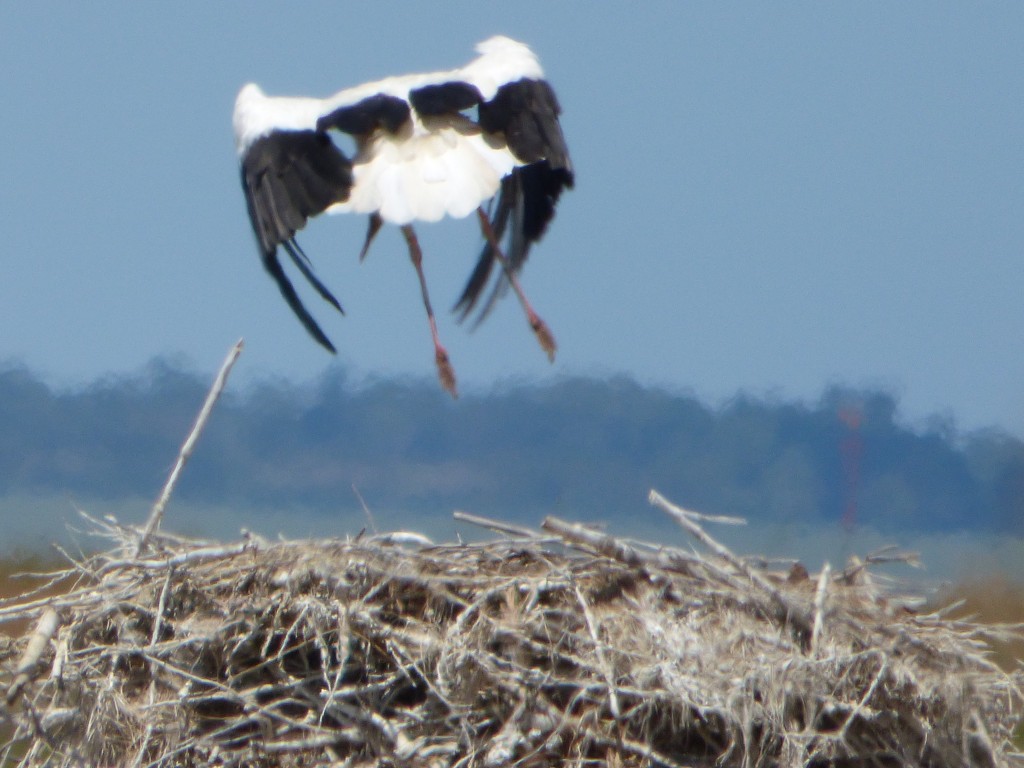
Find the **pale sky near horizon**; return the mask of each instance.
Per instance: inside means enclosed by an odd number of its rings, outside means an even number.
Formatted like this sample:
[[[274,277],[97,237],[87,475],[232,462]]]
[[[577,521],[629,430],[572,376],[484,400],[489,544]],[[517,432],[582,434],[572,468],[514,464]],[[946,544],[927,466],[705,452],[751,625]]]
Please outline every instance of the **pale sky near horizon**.
[[[434,375],[428,330],[403,239],[393,227],[383,230],[364,265],[356,263],[366,221],[337,216],[313,221],[298,239],[348,312],[344,319],[306,290],[307,304],[341,352],[334,360],[308,338],[260,267],[240,188],[231,130],[232,103],[240,85],[255,80],[269,93],[319,95],[390,74],[453,68],[471,59],[475,42],[500,32],[529,43],[540,57],[564,107],[563,125],[577,171],[577,189],[565,195],[552,228],[525,268],[524,287],[560,341],[559,361],[549,366],[510,296],[477,332],[458,327],[448,312],[475,260],[480,235],[473,219],[418,227],[440,330],[464,389],[566,374],[619,374],[696,394],[714,404],[740,391],[813,401],[831,384],[879,387],[898,395],[905,420],[922,424],[932,413],[950,417],[963,430],[995,425],[1024,437],[1024,280],[1024,3],[689,3],[661,0],[642,4],[520,2],[516,4],[457,3],[8,3],[0,5],[0,218],[5,232],[0,284],[0,363],[23,363],[56,385],[72,385],[136,370],[160,355],[212,373],[238,336],[248,342],[235,380],[280,376],[303,382],[338,364],[362,375]]]

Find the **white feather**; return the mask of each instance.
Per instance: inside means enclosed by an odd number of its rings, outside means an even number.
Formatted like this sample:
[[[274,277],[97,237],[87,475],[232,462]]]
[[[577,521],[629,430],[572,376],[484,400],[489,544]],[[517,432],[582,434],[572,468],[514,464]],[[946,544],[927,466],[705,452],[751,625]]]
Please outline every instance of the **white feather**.
[[[322,113],[323,101],[319,99],[298,97],[267,97],[257,84],[249,83],[242,88],[237,96],[233,116],[233,123],[237,153],[241,156],[246,152],[255,140],[274,131],[289,130],[311,130],[315,128],[316,122]]]
[[[524,78],[540,79],[545,75],[534,53],[524,44],[504,36],[495,36],[478,44],[476,49],[480,56],[461,70],[462,79],[476,86],[485,100],[491,100],[502,85]]]

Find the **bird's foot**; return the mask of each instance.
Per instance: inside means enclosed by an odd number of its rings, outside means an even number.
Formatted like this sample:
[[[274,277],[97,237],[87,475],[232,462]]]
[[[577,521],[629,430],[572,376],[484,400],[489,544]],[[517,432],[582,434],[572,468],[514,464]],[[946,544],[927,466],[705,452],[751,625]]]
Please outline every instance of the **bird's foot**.
[[[435,358],[439,379],[442,386],[454,399],[458,399],[458,395],[454,370],[449,360],[446,350],[439,345],[436,347]]]
[[[530,313],[529,321],[530,325],[536,337],[542,348],[548,356],[549,362],[554,362],[557,344],[553,335],[546,323],[538,315]]]

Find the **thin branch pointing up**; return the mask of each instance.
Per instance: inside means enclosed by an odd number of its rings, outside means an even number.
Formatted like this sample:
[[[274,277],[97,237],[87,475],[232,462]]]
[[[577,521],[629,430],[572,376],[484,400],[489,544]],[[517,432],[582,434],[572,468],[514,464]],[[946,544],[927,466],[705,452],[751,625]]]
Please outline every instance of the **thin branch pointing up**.
[[[231,369],[244,347],[244,340],[240,338],[227,355],[200,411],[191,432],[180,450],[178,458],[158,499],[155,503],[136,547],[134,557],[138,558],[143,552],[150,536],[159,526],[167,504],[185,464],[191,455],[216,402],[224,388]]]

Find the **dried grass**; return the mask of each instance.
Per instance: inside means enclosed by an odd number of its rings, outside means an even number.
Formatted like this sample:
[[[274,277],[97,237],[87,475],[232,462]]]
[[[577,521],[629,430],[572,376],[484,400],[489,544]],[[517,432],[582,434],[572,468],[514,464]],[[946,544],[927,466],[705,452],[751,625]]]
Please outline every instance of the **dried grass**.
[[[226,545],[148,533],[151,554],[134,559],[141,531],[94,520],[114,542],[110,551],[73,565],[79,584],[65,596],[35,600],[30,595],[0,604],[0,622],[33,617],[39,629],[0,653],[12,679],[8,715],[17,730],[4,752],[11,765],[343,765],[477,766],[530,765],[1010,765],[1008,741],[1023,702],[1019,676],[1005,674],[987,659],[987,640],[1010,631],[913,612],[875,586],[864,564],[808,577],[796,567],[786,578],[755,567],[715,542],[708,554],[616,540],[584,527],[548,518],[542,532],[495,524],[511,537],[494,542],[435,546],[410,533],[343,541],[261,541],[252,537]]]

